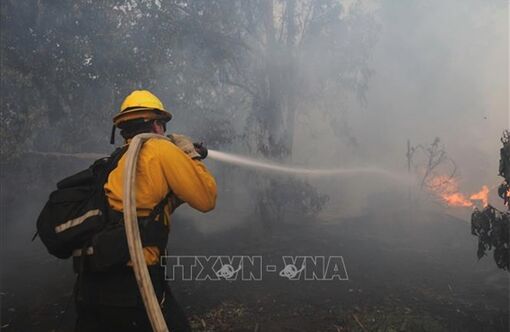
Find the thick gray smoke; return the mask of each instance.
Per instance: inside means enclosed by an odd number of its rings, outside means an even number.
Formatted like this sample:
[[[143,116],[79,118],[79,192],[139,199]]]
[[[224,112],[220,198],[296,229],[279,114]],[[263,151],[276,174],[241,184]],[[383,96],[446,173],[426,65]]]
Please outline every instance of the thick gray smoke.
[[[490,188],[489,203],[501,207],[496,191],[501,133],[509,127],[509,5],[507,0],[291,0],[258,1],[210,0],[127,0],[48,2],[5,1],[0,4],[1,61],[0,194],[2,274],[2,314],[14,330],[54,330],[71,294],[73,274],[67,263],[48,256],[40,241],[31,242],[37,216],[57,181],[88,166],[94,158],[114,150],[108,143],[113,118],[125,96],[134,89],[149,89],[157,95],[174,116],[166,131],[186,134],[212,148],[211,158],[204,161],[217,179],[219,193],[216,209],[205,216],[183,205],[175,214],[169,249],[178,254],[194,251],[282,255],[328,253],[345,255],[352,282],[341,284],[344,290],[315,287],[287,290],[268,288],[268,304],[256,289],[255,322],[281,302],[299,308],[299,299],[308,306],[315,295],[314,311],[328,306],[328,327],[314,326],[309,330],[327,330],[350,321],[347,330],[358,329],[357,316],[372,330],[380,329],[368,324],[393,320],[386,308],[400,306],[406,317],[395,329],[406,330],[408,320],[442,314],[437,324],[449,321],[446,330],[489,330],[508,315],[508,276],[494,267],[489,259],[476,260],[476,243],[466,222],[474,206],[447,209],[439,197],[420,187],[426,151],[437,138],[447,157],[437,173],[448,176],[454,168],[459,192],[467,197],[485,185]],[[251,311],[245,289],[213,287],[206,292],[200,286],[182,295],[194,310],[208,310],[227,297],[241,298]],[[406,156],[408,144],[417,148],[410,166]],[[288,321],[297,321],[302,311],[321,318],[309,309],[294,312]],[[336,317],[336,310],[348,312],[345,319]],[[366,308],[378,314],[362,317]],[[342,310],[330,306],[341,301]],[[260,319],[273,321],[277,315]]]
[[[365,7],[373,12],[379,24],[378,39],[370,60],[370,66],[373,71],[368,90],[366,107],[360,107],[355,103],[348,104],[344,109],[347,114],[349,134],[356,138],[356,148],[352,148],[336,138],[319,116],[310,116],[302,125],[300,143],[295,159],[323,165],[350,165],[354,164],[383,165],[395,170],[406,171],[406,139],[410,140],[412,144],[430,145],[435,137],[439,137],[448,154],[456,163],[460,189],[467,193],[478,191],[484,183],[492,187],[499,182],[497,175],[501,132],[509,127],[508,84],[508,20],[507,3],[503,1],[374,1]],[[380,190],[365,183],[362,190],[369,192]],[[493,187],[491,194],[491,203],[498,204],[498,200]],[[352,187],[356,188],[355,180]]]
[[[506,1],[443,0],[394,2],[389,0],[345,1],[338,12],[344,25],[332,25],[332,39],[325,38],[310,25],[306,34],[298,32],[294,38],[301,41],[295,58],[275,52],[262,54],[278,69],[288,64],[297,68],[294,79],[277,81],[274,94],[289,94],[289,87],[300,90],[297,99],[277,102],[294,107],[293,127],[284,118],[269,119],[265,126],[276,126],[272,134],[279,136],[278,127],[292,127],[291,153],[283,157],[285,164],[300,168],[379,168],[406,174],[406,143],[428,146],[438,136],[457,168],[459,190],[471,194],[487,184],[492,189],[497,182],[499,140],[502,130],[508,127],[508,14]],[[261,147],[275,145],[256,136],[268,136],[263,121],[257,121],[260,94],[254,77],[265,69],[251,53],[257,51],[260,25],[240,40],[253,44],[250,53],[236,44],[222,44],[205,31],[237,30],[238,16],[209,27],[197,23],[195,15],[216,18],[214,10],[236,13],[237,9],[225,3],[207,13],[184,2],[163,4],[144,0],[139,5],[129,2],[94,7],[84,4],[81,17],[75,20],[54,22],[44,15],[65,16],[65,9],[46,3],[44,10],[34,8],[17,11],[14,4],[3,5],[13,28],[3,35],[9,67],[15,69],[35,67],[40,98],[21,98],[22,90],[8,87],[29,84],[30,76],[6,80],[2,151],[21,150],[35,150],[65,152],[108,152],[108,123],[124,96],[134,88],[151,88],[175,115],[168,131],[183,132],[220,150],[253,158],[280,159],[275,152],[261,153]],[[331,198],[322,211],[335,216],[361,215],[368,204],[368,196],[400,187],[400,183],[354,175],[351,179],[306,180]],[[239,188],[263,186],[254,177],[254,171],[224,165],[210,161],[221,186],[220,204],[231,201],[245,213],[252,213],[254,204],[252,192],[239,193]],[[46,57],[57,70],[53,73],[42,71],[36,66]],[[33,27],[17,23],[23,20],[17,12],[36,15]],[[88,35],[97,30],[111,31],[115,38],[106,45],[101,34]],[[296,7],[296,16],[303,20],[308,9],[306,1]],[[281,23],[283,7],[274,5],[275,26]],[[174,20],[173,25],[163,26],[154,20],[156,16]],[[317,14],[311,23],[325,19],[332,10]],[[243,66],[242,81],[233,65]],[[69,72],[60,69],[61,63],[67,63]],[[25,64],[14,63],[11,59],[20,58]],[[12,39],[13,34],[24,36],[21,40]]]
[[[322,101],[299,106],[296,124],[292,161],[298,166],[317,167],[382,167],[406,174],[406,141],[410,140],[412,145],[430,145],[438,136],[449,157],[455,162],[460,192],[468,194],[479,191],[483,185],[491,186],[490,203],[499,205],[494,186],[499,182],[497,175],[501,132],[509,126],[508,90],[508,14],[506,1],[437,1],[373,1],[362,4],[363,12],[371,14],[377,23],[376,41],[368,63],[373,75],[369,79],[365,105],[343,92],[327,97],[329,107],[324,107]],[[350,181],[335,179],[311,182],[330,195],[330,203],[325,209],[325,215],[346,216],[363,214],[369,206],[369,195],[395,190],[400,184],[354,175]],[[457,214],[467,219],[471,209],[458,209]],[[330,112],[341,114],[340,121],[331,123]],[[310,65],[308,80],[314,81],[314,67]],[[350,2],[346,2],[345,15],[349,16]],[[354,59],[362,55],[350,54]],[[323,67],[329,63],[325,57]],[[400,204],[397,198],[393,204]]]
[[[409,138],[414,144],[430,141],[437,136],[441,138],[452,158],[458,163],[467,190],[473,190],[485,183],[492,185],[496,180],[498,161],[499,138],[503,130],[509,127],[508,82],[508,5],[506,1],[408,1],[404,2],[382,1],[378,10],[381,21],[381,29],[379,41],[373,55],[374,76],[370,86],[368,111],[357,114],[360,139],[367,138],[366,146],[372,146],[372,156],[379,158],[377,151],[392,157],[383,160],[402,160],[398,157],[405,149],[405,139]]]

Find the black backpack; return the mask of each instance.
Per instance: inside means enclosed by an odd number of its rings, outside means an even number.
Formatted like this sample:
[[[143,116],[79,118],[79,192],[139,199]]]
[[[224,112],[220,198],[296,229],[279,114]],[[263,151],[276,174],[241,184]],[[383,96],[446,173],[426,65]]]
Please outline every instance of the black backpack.
[[[57,189],[51,193],[47,202],[40,214],[37,221],[37,233],[51,255],[64,259],[69,258],[75,250],[81,249],[91,242],[92,237],[107,226],[110,213],[105,193],[103,188],[111,171],[116,168],[118,162],[127,149],[126,147],[117,148],[110,156],[96,160],[89,168],[66,178],[57,183]]]

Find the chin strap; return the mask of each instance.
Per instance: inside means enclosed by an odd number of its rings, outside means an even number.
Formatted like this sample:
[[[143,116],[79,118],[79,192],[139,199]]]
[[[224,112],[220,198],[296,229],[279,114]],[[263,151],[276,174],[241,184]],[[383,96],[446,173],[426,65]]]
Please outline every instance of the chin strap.
[[[112,127],[111,133],[110,144],[114,145],[115,143],[115,133],[116,127],[114,124]]]

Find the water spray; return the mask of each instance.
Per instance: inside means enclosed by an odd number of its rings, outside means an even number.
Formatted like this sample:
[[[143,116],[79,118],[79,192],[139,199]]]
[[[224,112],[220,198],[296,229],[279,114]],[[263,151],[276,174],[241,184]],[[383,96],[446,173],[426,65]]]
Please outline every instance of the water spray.
[[[208,152],[208,157],[217,161],[251,168],[263,171],[309,176],[315,177],[330,176],[348,176],[364,174],[370,174],[379,175],[396,179],[402,180],[402,176],[398,174],[380,168],[372,167],[344,168],[329,168],[325,169],[297,167],[266,161],[262,161],[255,159],[209,149]]]
[[[224,152],[212,149],[208,149],[208,158],[222,163],[240,166],[260,171],[276,173],[282,173],[300,176],[319,177],[332,176],[339,177],[343,176],[372,175],[381,176],[399,181],[404,181],[406,177],[401,174],[377,167],[336,168],[310,168],[300,167],[278,163],[266,160],[262,160]],[[98,153],[75,153],[71,154],[67,153],[51,152],[29,152],[36,154],[48,156],[69,157],[88,160],[92,160],[100,158],[107,157],[106,155]]]

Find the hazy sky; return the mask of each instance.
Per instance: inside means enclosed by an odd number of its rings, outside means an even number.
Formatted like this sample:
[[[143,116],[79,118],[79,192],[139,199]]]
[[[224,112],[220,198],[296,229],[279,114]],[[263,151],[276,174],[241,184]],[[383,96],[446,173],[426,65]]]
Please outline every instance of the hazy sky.
[[[509,128],[508,83],[508,27],[508,3],[504,0],[413,0],[405,1],[385,0],[363,1],[366,9],[373,14],[378,26],[377,39],[369,61],[373,74],[368,84],[367,103],[364,107],[354,100],[343,107],[348,124],[349,134],[356,138],[357,148],[348,147],[326,130],[320,131],[313,137],[305,135],[299,139],[300,144],[307,147],[298,152],[297,161],[323,166],[340,165],[344,166],[377,165],[402,173],[406,172],[406,142],[408,138],[413,145],[432,143],[435,137],[440,137],[448,154],[457,164],[460,190],[466,194],[477,192],[484,185],[492,186],[491,203],[499,207],[500,200],[496,195],[497,187],[502,179],[498,177],[500,138],[503,130]],[[360,185],[360,178],[352,181],[329,185],[328,193],[333,194],[348,190],[351,197],[342,197],[339,201],[364,201],[369,193],[387,190],[368,183]],[[327,126],[318,122],[303,126]],[[354,1],[343,1],[348,7]],[[344,101],[339,96],[339,104]]]
[[[508,5],[507,1],[456,0],[396,1],[389,0],[377,2],[376,15],[380,23],[379,39],[373,54],[372,65],[375,73],[370,83],[367,109],[354,116],[362,142],[364,136],[372,142],[372,155],[376,157],[381,150],[386,154],[403,157],[407,137],[414,143],[430,143],[437,136],[441,138],[451,156],[457,162],[463,180],[471,179],[466,185],[470,189],[495,181],[499,159],[500,137],[503,130],[509,127],[508,91]]]

